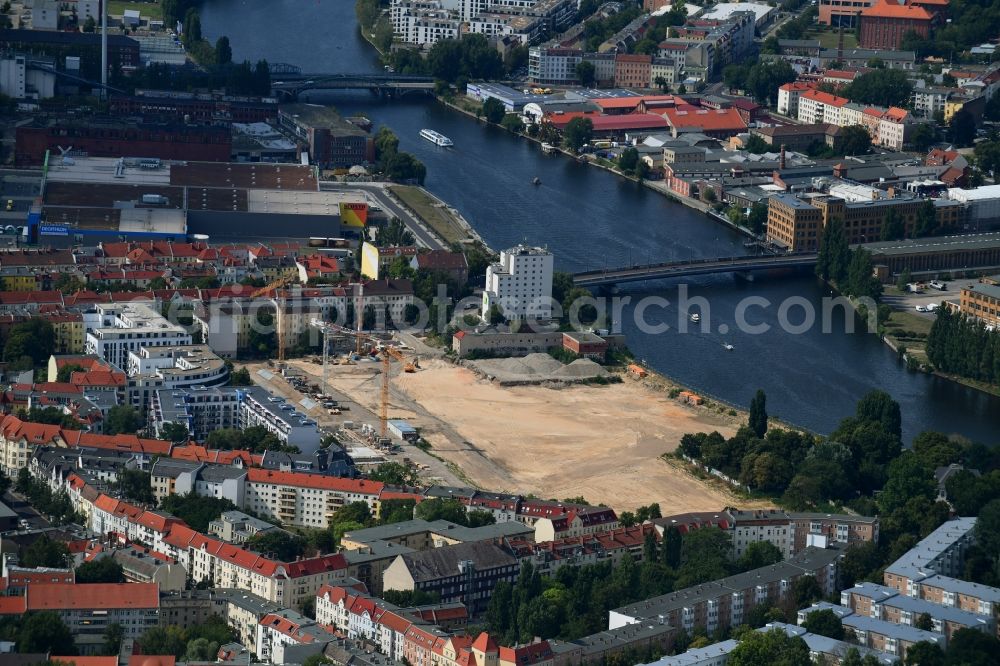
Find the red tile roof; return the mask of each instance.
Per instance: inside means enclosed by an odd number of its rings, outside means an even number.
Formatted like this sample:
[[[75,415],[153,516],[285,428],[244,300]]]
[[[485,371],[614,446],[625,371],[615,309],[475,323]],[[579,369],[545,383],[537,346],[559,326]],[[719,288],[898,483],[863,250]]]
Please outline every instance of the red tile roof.
[[[861,13],[861,17],[870,17],[904,19],[911,20],[924,20],[929,21],[933,18],[924,8],[912,5],[901,5],[895,2],[890,2],[886,0],[882,0],[866,8]]]
[[[23,615],[27,609],[25,596],[0,596],[0,615]]]
[[[154,583],[92,583],[68,585],[55,584],[49,585],[35,585],[28,588],[27,595],[27,607],[29,611],[91,609],[98,610],[125,609],[159,609],[159,597],[158,584]]]
[[[851,101],[848,99],[817,90],[811,90],[802,94],[801,98],[807,99],[811,99],[829,106],[842,107]]]
[[[675,128],[699,128],[705,131],[731,131],[735,133],[746,129],[746,124],[740,115],[737,109],[732,108],[722,109],[705,109],[691,105],[683,105],[672,109],[667,109],[663,112],[670,125]]]
[[[649,96],[619,97],[598,99],[593,101],[603,110],[616,109],[636,108],[641,102],[670,102],[675,101],[675,97],[671,95],[653,95]]]
[[[66,664],[72,666],[118,666],[118,656],[56,656],[54,655],[50,657],[49,663]]]
[[[177,658],[173,655],[146,655],[136,654],[129,657],[128,666],[175,666]]]
[[[253,468],[248,471],[247,477],[250,482],[292,486],[315,489],[320,489],[359,494],[378,496],[384,488],[385,483],[361,479],[350,479],[298,472],[291,472],[268,470]]]
[[[816,89],[817,84],[813,82],[792,82],[781,85],[779,89],[789,91],[804,91]]]

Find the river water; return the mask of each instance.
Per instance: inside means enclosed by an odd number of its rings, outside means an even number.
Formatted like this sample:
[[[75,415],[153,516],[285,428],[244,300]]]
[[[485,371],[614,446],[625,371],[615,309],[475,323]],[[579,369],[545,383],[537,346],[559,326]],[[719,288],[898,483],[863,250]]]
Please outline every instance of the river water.
[[[624,307],[620,320],[630,348],[653,368],[706,395],[745,407],[758,387],[767,391],[769,413],[818,432],[830,432],[865,392],[877,387],[890,393],[902,406],[905,440],[928,428],[958,434],[991,444],[1000,442],[1000,399],[934,377],[906,372],[893,353],[872,335],[845,332],[844,318],[838,309],[830,320],[831,333],[823,333],[818,325],[799,335],[778,329],[778,304],[792,297],[803,298],[821,312],[820,300],[827,291],[812,277],[763,278],[748,284],[729,275],[691,279],[688,295],[705,297],[711,305],[711,333],[677,333],[679,284],[663,281],[622,287],[619,297],[660,297],[671,304],[658,303],[646,310],[646,321],[670,323],[672,330],[656,335],[638,330],[632,306]],[[361,113],[396,132],[402,149],[412,152],[428,166],[427,188],[460,211],[495,250],[521,242],[548,247],[556,256],[557,269],[575,271],[669,260],[744,254],[742,237],[701,214],[614,175],[558,156],[543,156],[536,146],[427,100],[379,102],[365,93],[313,97],[310,101],[330,104],[348,114]],[[235,58],[290,63],[310,72],[363,72],[381,69],[375,53],[357,32],[352,2],[345,0],[210,0],[202,9],[203,32],[211,41],[224,34],[231,40]],[[747,297],[765,298],[773,306],[752,309],[746,318],[751,323],[771,326],[767,334],[736,333],[736,306]],[[456,147],[443,150],[417,136],[423,127],[435,128],[453,139]],[[799,324],[803,315],[792,313],[787,319]],[[530,184],[536,175],[543,183],[536,187]]]

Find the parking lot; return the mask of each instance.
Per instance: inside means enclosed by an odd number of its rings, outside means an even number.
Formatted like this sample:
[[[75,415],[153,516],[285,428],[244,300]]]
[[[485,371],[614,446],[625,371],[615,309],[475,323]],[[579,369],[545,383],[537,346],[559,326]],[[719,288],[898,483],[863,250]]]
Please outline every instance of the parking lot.
[[[965,286],[975,281],[973,280],[964,279],[955,281],[946,282],[943,290],[930,287],[928,282],[924,290],[919,293],[908,292],[904,293],[899,292],[894,285],[886,285],[882,301],[894,309],[906,310],[931,319],[935,316],[932,311],[924,311],[931,307],[940,306],[942,302],[958,302],[961,289]],[[924,310],[917,310],[918,306]]]

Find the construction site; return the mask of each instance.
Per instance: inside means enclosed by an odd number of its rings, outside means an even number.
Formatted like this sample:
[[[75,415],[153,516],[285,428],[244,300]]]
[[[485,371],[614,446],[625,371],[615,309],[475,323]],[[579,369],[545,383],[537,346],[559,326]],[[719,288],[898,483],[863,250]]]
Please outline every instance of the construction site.
[[[485,372],[454,364],[437,350],[422,346],[418,339],[385,340],[316,321],[326,335],[348,337],[355,345],[353,350],[323,358],[293,359],[284,363],[283,379],[274,377],[267,387],[278,392],[317,390],[315,402],[319,422],[338,438],[362,467],[389,460],[412,463],[426,483],[448,483],[552,498],[585,497],[590,503],[605,503],[623,511],[659,501],[678,511],[714,510],[737,500],[727,490],[701,480],[660,458],[675,449],[684,433],[716,430],[728,437],[737,431],[737,418],[671,400],[662,388],[651,388],[646,380],[626,376],[622,382],[605,385],[567,385],[559,382],[505,383],[488,379]],[[409,441],[390,429],[392,423],[402,423],[418,434]],[[544,369],[549,373],[571,368],[549,357]],[[530,364],[532,359],[507,359]]]

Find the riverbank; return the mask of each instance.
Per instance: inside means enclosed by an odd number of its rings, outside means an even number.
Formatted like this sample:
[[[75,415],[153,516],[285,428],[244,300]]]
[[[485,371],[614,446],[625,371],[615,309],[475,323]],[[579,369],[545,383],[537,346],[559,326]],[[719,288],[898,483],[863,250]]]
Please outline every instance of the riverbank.
[[[446,244],[474,242],[491,251],[486,243],[459,211],[431,193],[423,187],[402,185],[389,185],[386,190],[398,203],[419,219]]]
[[[714,221],[722,224],[756,241],[756,236],[750,229],[734,223],[726,217],[716,212],[711,204],[688,197],[682,197],[671,191],[664,182],[645,179],[639,179],[623,172],[609,162],[593,159],[588,155],[578,155],[561,146],[552,146],[552,152],[561,154],[578,162],[599,168],[614,174],[621,178],[638,184],[656,192],[673,202],[680,204],[704,214]],[[482,123],[488,122],[480,115],[454,100],[436,96],[437,101],[448,108],[463,114]],[[511,133],[541,147],[543,141],[536,137],[532,137],[524,133]]]

